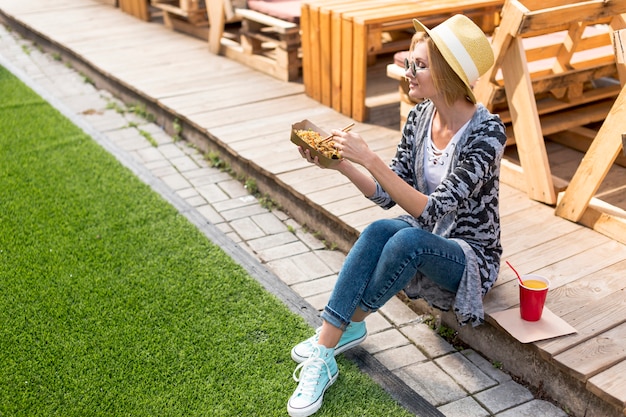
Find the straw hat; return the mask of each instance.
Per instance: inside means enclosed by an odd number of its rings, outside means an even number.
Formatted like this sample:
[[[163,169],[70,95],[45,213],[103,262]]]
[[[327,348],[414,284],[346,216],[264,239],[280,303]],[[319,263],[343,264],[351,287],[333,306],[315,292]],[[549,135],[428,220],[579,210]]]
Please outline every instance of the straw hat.
[[[412,21],[417,32],[426,32],[433,41],[446,61],[465,84],[469,98],[475,103],[476,99],[471,88],[474,82],[494,64],[494,57],[490,42],[480,28],[466,16],[458,14],[451,17],[432,29],[429,29],[416,19]]]

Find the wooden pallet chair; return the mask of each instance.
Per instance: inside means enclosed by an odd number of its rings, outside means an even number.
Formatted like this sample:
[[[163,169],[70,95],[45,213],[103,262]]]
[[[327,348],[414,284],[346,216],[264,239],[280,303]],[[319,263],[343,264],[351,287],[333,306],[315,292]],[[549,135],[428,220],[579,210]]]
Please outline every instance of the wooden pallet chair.
[[[210,31],[209,40],[211,52],[221,54],[274,77],[286,81],[293,81],[299,78],[302,65],[300,53],[300,0],[247,0],[247,7],[235,6],[233,10],[234,16],[242,22],[237,39],[229,39],[224,36],[224,18],[226,14],[223,0],[209,0],[209,11]]]
[[[611,109],[577,169],[566,190],[560,194],[556,210],[556,214],[571,221],[578,222],[607,235],[616,240],[626,243],[626,212],[594,198],[602,182],[619,156],[621,151],[626,157],[626,89],[626,76],[622,80],[622,89]],[[626,74],[626,29],[613,32],[613,43],[616,56],[616,63],[621,74]]]
[[[162,11],[163,21],[164,25],[173,30],[188,34],[197,38],[208,41],[209,31],[209,26],[206,7],[205,0],[152,0],[152,5]]]
[[[512,131],[519,155],[520,166],[513,166],[503,163],[503,180],[518,188],[525,190],[530,198],[552,205],[556,204],[555,181],[552,177],[543,136],[604,120],[621,89],[610,35],[611,31],[624,28],[624,19],[621,15],[626,12],[626,0],[507,0],[503,8],[501,23],[495,32],[492,41],[496,64],[476,83],[475,92],[477,99],[512,125]]]
[[[125,13],[129,14],[141,20],[147,21],[151,21],[150,0],[119,0],[118,3],[119,8]]]

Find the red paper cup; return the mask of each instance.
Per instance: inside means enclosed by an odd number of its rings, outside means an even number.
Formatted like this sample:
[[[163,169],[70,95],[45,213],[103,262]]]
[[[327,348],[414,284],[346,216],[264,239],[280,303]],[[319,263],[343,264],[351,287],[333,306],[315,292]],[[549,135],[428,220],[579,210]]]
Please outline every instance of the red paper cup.
[[[522,275],[522,284],[519,285],[520,293],[520,312],[522,320],[531,321],[537,321],[541,318],[547,294],[549,289],[550,283],[548,279],[542,276],[529,274],[530,275]]]

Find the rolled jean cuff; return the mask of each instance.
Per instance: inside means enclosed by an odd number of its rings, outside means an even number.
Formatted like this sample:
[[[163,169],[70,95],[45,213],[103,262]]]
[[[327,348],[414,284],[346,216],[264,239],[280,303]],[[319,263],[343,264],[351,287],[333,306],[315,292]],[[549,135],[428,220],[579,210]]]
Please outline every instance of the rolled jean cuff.
[[[346,327],[350,324],[350,320],[346,321],[345,319],[341,318],[339,314],[338,314],[327,306],[326,306],[321,314],[321,318],[325,321],[334,326],[344,331]]]
[[[320,315],[322,319],[335,327],[339,328],[344,332],[346,328],[351,322],[351,320],[346,321],[338,314],[328,306],[326,306]],[[375,312],[376,310],[369,308],[363,304],[358,308],[365,312]]]

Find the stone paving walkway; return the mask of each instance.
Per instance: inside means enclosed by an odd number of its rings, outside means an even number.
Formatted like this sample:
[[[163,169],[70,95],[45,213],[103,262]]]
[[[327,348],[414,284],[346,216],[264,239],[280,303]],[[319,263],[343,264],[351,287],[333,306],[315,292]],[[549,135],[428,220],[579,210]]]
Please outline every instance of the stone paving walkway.
[[[239,181],[220,169],[211,167],[205,158],[183,141],[176,141],[156,125],[132,112],[108,92],[95,89],[85,78],[61,62],[60,58],[39,51],[36,45],[20,38],[0,24],[0,63],[55,105],[65,115],[99,133],[100,143],[120,159],[125,159],[144,168],[142,180],[158,185],[152,188],[170,191],[184,202],[181,207],[217,227],[230,242],[245,250],[317,310],[322,309],[333,286],[344,258],[342,253],[327,249],[324,243],[280,210],[270,210]],[[531,392],[471,349],[458,351],[424,322],[427,318],[416,314],[399,299],[394,299],[367,320],[369,336],[362,346],[411,388],[448,417],[477,417],[481,416],[520,417],[529,416],[556,417],[567,416],[565,412],[549,402],[534,398]]]

